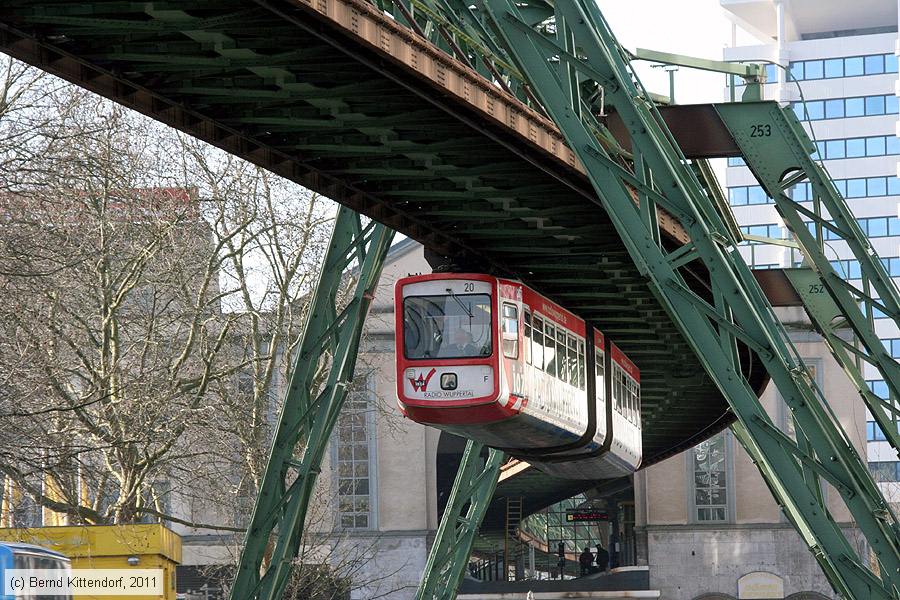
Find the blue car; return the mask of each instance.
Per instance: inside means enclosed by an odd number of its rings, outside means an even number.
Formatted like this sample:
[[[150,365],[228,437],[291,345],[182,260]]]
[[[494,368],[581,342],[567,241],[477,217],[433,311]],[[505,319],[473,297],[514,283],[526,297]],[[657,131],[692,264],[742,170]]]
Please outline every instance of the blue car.
[[[7,569],[28,569],[33,570],[42,569],[62,569],[67,571],[71,569],[70,560],[64,555],[52,550],[35,545],[9,542],[0,542],[0,571],[5,582]],[[72,596],[68,594],[32,596],[17,595],[3,595],[3,585],[0,585],[0,600],[14,600],[18,598],[29,598],[29,600],[71,600]]]

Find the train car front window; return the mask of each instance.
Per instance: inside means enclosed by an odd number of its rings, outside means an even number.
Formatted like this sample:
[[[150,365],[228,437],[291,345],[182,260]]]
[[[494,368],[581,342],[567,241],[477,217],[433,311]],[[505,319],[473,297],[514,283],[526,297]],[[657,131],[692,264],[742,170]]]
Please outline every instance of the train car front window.
[[[450,294],[429,296],[412,296],[404,299],[404,348],[407,359],[472,358],[485,357],[492,355],[491,298],[486,294]]]

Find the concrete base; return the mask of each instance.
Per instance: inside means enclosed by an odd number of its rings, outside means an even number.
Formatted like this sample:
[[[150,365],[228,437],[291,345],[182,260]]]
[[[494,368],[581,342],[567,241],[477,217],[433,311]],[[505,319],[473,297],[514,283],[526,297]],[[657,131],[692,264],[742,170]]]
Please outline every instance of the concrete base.
[[[614,600],[637,599],[653,599],[660,598],[660,591],[641,590],[643,591],[600,591],[540,592],[532,593],[529,597],[528,592],[516,592],[496,594],[475,594],[471,595],[461,594],[457,596],[457,600],[562,600],[576,598]]]
[[[715,597],[738,598],[738,580],[746,574],[760,572],[771,574],[783,580],[784,597],[803,592],[818,594],[810,597],[831,598],[836,597],[812,555],[793,528],[787,524],[699,526],[659,526],[646,528],[647,561],[650,566],[650,584],[653,589],[659,589],[666,600],[693,600],[710,594]],[[847,526],[845,532],[856,548],[862,548],[857,531]]]
[[[622,598],[658,598],[660,593],[649,588],[649,569],[645,567],[626,567],[586,577],[564,580],[548,580],[505,582],[499,581],[482,582],[466,578],[459,589],[458,600],[527,599],[529,591],[535,600],[555,600],[565,598],[603,598],[611,600]]]
[[[362,553],[369,558],[361,563],[352,575],[353,581],[365,584],[351,591],[351,600],[367,600],[374,598],[389,600],[414,600],[417,588],[427,561],[429,546],[428,531],[391,531],[386,532],[354,532],[343,542],[350,547],[345,551],[351,554],[355,552]]]

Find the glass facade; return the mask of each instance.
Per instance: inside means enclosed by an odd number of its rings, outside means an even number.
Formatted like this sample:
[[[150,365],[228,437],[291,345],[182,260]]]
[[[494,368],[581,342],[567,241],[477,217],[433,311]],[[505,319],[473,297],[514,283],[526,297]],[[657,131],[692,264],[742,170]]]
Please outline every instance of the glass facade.
[[[824,140],[816,141],[817,151],[813,156],[818,159],[824,159],[828,160],[893,155],[900,155],[900,138],[892,136],[874,136]]]
[[[833,180],[834,184],[838,190],[846,199],[873,198],[888,196],[900,196],[900,179],[893,175]],[[774,204],[774,200],[766,194],[765,190],[759,185],[748,185],[744,186],[728,186],[728,198],[731,206],[738,206]],[[806,182],[797,185],[790,189],[788,193],[792,199],[799,201],[810,201],[814,198],[811,183]]]
[[[877,95],[846,98],[835,98],[793,103],[792,108],[800,121],[811,121],[885,115],[896,115],[898,111],[898,99],[894,94],[888,95]]]
[[[792,61],[789,66],[791,78],[798,81],[822,79],[830,79],[871,75],[875,75],[898,72],[898,64],[897,57],[892,53],[796,61]],[[774,77],[768,77],[770,72],[767,66],[767,82],[777,81],[777,68],[772,64]]]
[[[889,136],[875,136],[820,140],[815,142],[817,151],[812,155],[814,159],[830,160],[839,159],[861,158],[877,156],[900,155],[900,138],[891,135]],[[742,157],[728,157],[728,166],[734,167],[747,166]]]
[[[893,175],[844,179],[833,179],[834,185],[844,198],[851,199],[869,197],[876,197],[900,195],[900,179]],[[811,184],[807,182],[794,186],[789,192],[792,199],[799,201],[811,201],[813,197]]]

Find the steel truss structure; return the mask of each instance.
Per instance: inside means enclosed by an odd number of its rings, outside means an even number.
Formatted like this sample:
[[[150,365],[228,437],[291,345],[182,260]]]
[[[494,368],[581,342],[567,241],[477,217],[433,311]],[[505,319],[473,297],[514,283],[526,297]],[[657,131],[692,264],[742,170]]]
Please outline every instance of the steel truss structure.
[[[440,20],[415,23],[419,32],[453,29],[467,45],[447,42],[454,54],[470,57],[487,49],[496,60],[491,73],[505,68],[507,82],[517,81],[524,94],[557,123],[567,142],[585,166],[601,205],[609,214],[630,255],[739,418],[734,428],[777,500],[814,555],[836,591],[848,598],[900,598],[900,538],[897,520],[791,343],[738,250],[738,240],[698,176],[698,170],[685,158],[596,6],[589,0],[562,2],[485,0],[467,8],[436,0],[414,6],[437,8]],[[869,391],[856,362],[865,361],[879,369],[896,395],[897,364],[885,353],[872,328],[874,310],[900,323],[896,289],[844,202],[820,167],[808,157],[814,151],[795,118],[773,103],[716,106],[720,117],[796,237],[818,281],[802,295],[827,296],[838,310],[828,312],[824,303],[809,299],[809,312],[842,366],[849,370],[868,408],[896,446],[897,408]],[[774,425],[740,371],[739,343],[756,351],[789,407],[796,426],[796,440]],[[870,569],[832,517],[822,495],[820,479],[834,486],[853,516],[877,566]],[[865,275],[859,287],[849,284],[834,271],[824,254],[825,230],[847,240]],[[654,217],[657,205],[672,214],[690,233],[691,242],[674,248],[662,246]],[[616,112],[627,128],[631,149],[629,161],[598,118],[608,107]],[[713,282],[706,298],[687,287],[683,266],[702,262]],[[792,186],[809,181],[815,194],[812,211],[789,197]],[[835,334],[840,314],[861,341],[862,349]],[[436,544],[428,566],[459,560]],[[427,585],[435,573],[425,572],[419,598],[447,598]]]
[[[435,599],[452,600],[467,568],[475,536],[498,482],[501,466],[504,460],[504,452],[494,449],[487,449],[487,458],[481,457],[485,448],[482,444],[469,440],[463,454],[456,478],[431,550],[421,584],[417,592],[417,600]]]
[[[603,318],[619,317],[637,303],[618,286],[657,304],[639,314],[642,326],[650,313],[661,313],[644,331],[687,355],[685,340],[736,416],[735,432],[838,593],[852,599],[900,599],[900,550],[898,522],[792,346],[738,250],[739,237],[706,165],[686,158],[629,63],[592,0],[370,0],[394,18],[380,24],[379,54],[359,38],[349,44],[325,25],[328,2],[267,0],[178,3],[69,3],[16,0],[0,6],[0,44],[8,52],[300,182],[447,252],[468,250],[541,280],[579,289],[568,301]],[[302,540],[305,516],[324,453],[352,377],[363,324],[393,233],[380,224],[364,225],[352,210],[342,207],[315,293],[231,596],[236,600],[280,598]],[[879,370],[895,399],[900,395],[899,369],[875,336],[871,321],[877,314],[900,323],[900,301],[890,278],[824,171],[810,157],[813,148],[793,115],[770,102],[714,105],[716,114],[792,231],[810,269],[789,275],[839,363],[849,372],[866,405],[896,449],[900,410],[867,389],[862,365]],[[434,99],[447,89],[402,78],[386,57],[400,22],[485,77],[557,124],[569,149],[557,156],[558,136],[536,158],[454,104]],[[502,454],[469,443],[418,594],[420,600],[453,598],[496,482]],[[760,358],[793,415],[797,437],[784,434],[765,413],[742,367],[747,348]],[[822,480],[833,486],[852,514],[872,560],[861,555],[829,513],[822,494]],[[573,263],[562,243],[544,245],[558,260],[534,266],[514,256],[510,249],[530,254],[558,228],[577,239],[586,260]],[[847,283],[827,260],[823,244],[836,238],[845,241],[863,273],[859,283]],[[686,407],[662,373],[656,375],[657,417]],[[542,163],[568,154],[570,148],[585,169],[591,186]],[[613,234],[600,241],[593,226],[607,214],[630,257],[609,258],[622,250]],[[337,309],[337,299],[355,262],[357,282],[346,308]],[[809,185],[811,206],[791,198],[792,186]],[[623,126],[625,141],[606,127],[605,117],[614,113]],[[687,236],[660,235],[673,219]],[[365,11],[346,7],[352,28]],[[490,151],[468,160],[479,143],[490,143]],[[735,68],[732,72],[753,79],[760,70]],[[708,289],[697,283],[697,272],[710,275]],[[536,139],[541,119],[528,118]],[[837,330],[848,328],[856,337],[847,341]],[[531,221],[515,216],[540,208]],[[450,185],[432,185],[441,171]],[[509,177],[519,178],[515,190],[503,183]],[[601,270],[623,272],[607,281]],[[413,130],[427,130],[432,136],[418,139]],[[510,108],[509,122],[525,120]],[[657,61],[679,58],[643,53]],[[469,227],[452,228],[465,217]]]
[[[374,221],[364,226],[358,213],[342,206],[339,210],[318,283],[311,297],[302,340],[297,353],[264,476],[230,597],[235,600],[272,600],[281,598],[301,544],[307,511],[326,450],[353,377],[364,321],[372,300],[394,232]],[[355,288],[344,308],[339,308],[341,292],[348,287],[348,268],[355,266]]]
[[[846,203],[820,165],[809,157],[815,149],[793,114],[772,103],[717,104],[716,109],[740,148],[748,166],[771,198],[802,251],[807,264],[814,272],[787,270],[788,276],[803,299],[807,310],[834,355],[858,389],[868,409],[895,450],[900,448],[898,425],[900,410],[894,400],[900,397],[900,366],[885,348],[875,333],[874,320],[878,314],[893,318],[900,314],[900,296],[885,267],[879,259]],[[855,260],[860,264],[861,277],[858,284],[848,283],[848,273],[838,273],[826,255],[826,241],[846,243]],[[878,370],[888,387],[892,400],[880,398],[867,387],[862,364]],[[810,186],[810,194],[796,195],[800,198],[811,198],[810,209],[792,198],[791,187]],[[837,328],[850,328],[858,343],[838,335]],[[763,135],[753,136],[754,127]]]

